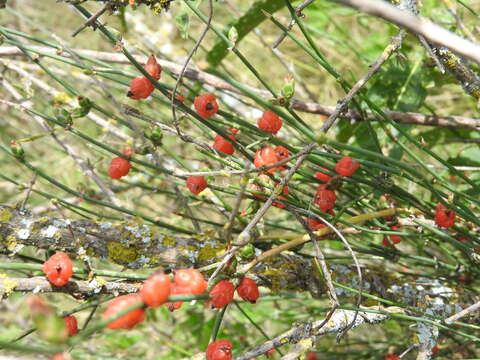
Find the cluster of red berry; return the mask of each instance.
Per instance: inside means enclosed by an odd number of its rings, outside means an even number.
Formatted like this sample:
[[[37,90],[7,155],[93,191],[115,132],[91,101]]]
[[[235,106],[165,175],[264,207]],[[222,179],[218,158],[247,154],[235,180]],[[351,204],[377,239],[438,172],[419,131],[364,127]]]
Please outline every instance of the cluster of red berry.
[[[271,165],[285,159],[289,157],[289,151],[284,147],[280,145],[274,148],[270,147],[271,146],[266,146],[256,151],[254,158],[254,164],[257,169],[262,166],[266,166]],[[278,170],[285,170],[285,168],[282,164],[281,166],[274,167],[267,170],[266,172],[271,174]]]
[[[109,302],[102,318],[107,319],[136,304],[143,303],[144,305],[131,311],[108,324],[106,328],[115,329],[131,329],[144,320],[146,316],[145,307],[157,307],[165,304],[171,312],[182,307],[183,301],[167,302],[170,295],[197,295],[202,294],[206,291],[208,284],[201,273],[195,269],[182,269],[174,271],[173,283],[169,275],[162,272],[155,273],[143,283],[138,294],[129,294],[116,297]],[[73,263],[67,254],[63,252],[58,252],[50,257],[43,265],[43,270],[50,282],[56,286],[63,286],[67,284],[73,273]],[[235,290],[235,286],[228,280],[220,280],[211,290],[209,294],[209,302],[213,308],[222,308],[232,302]],[[237,293],[243,300],[254,303],[259,299],[259,290],[255,280],[243,276],[236,288]],[[207,360],[216,360],[231,359],[231,343],[225,340],[220,340],[210,344],[207,350]],[[63,318],[70,336],[78,333],[77,320],[73,315]]]
[[[456,212],[450,209],[447,209],[443,204],[439,203],[436,208],[434,220],[437,226],[444,228],[448,228],[454,226],[456,216]],[[385,246],[392,246],[401,242],[402,237],[400,235],[392,234],[385,237],[381,243]],[[397,231],[401,228],[397,225],[390,226],[392,231]]]
[[[333,210],[337,198],[331,182],[333,177],[326,173],[329,170],[323,168],[315,173],[315,177],[323,183],[318,186],[313,202],[319,207],[322,212],[334,215]],[[338,161],[335,167],[336,174],[341,177],[348,177],[352,175],[356,172],[360,165],[358,161],[349,156],[345,156]],[[307,224],[311,230],[318,230],[326,226],[324,223],[316,219],[308,219]]]
[[[154,86],[148,78],[144,77],[139,77],[131,80],[130,87],[127,96],[135,100],[144,99],[149,97],[154,90]],[[152,54],[148,59],[146,64],[144,68],[151,76],[157,80],[161,79],[160,78],[162,68],[157,62],[156,58]]]

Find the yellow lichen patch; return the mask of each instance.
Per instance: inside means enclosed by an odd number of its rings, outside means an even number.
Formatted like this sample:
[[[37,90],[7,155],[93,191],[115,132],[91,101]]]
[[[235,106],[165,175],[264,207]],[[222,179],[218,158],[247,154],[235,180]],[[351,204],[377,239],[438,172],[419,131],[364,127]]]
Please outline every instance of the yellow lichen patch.
[[[448,68],[454,70],[456,69],[458,63],[457,59],[456,59],[452,56],[450,56],[447,60],[445,64],[447,67]]]
[[[98,287],[101,287],[107,284],[107,282],[104,278],[98,277],[96,277],[96,280]]]
[[[211,246],[211,245],[207,245],[205,246],[199,250],[198,260],[201,262],[205,262],[220,255],[224,252],[224,248],[217,248]]]
[[[313,342],[310,337],[299,341],[298,345],[300,345],[304,350],[301,355],[300,359],[304,359],[306,358],[305,356],[308,350],[314,346]]]
[[[373,306],[378,305],[378,301],[374,299],[370,298],[367,298],[363,300],[362,303],[363,306]]]
[[[10,279],[4,279],[2,283],[3,288],[3,292],[6,296],[10,295],[18,284],[17,282],[13,281]]]
[[[131,263],[136,261],[138,257],[138,253],[136,249],[128,247],[117,242],[112,241],[107,243],[108,255],[109,259],[116,263],[123,264]]]
[[[177,243],[175,238],[171,236],[164,236],[163,240],[162,242],[164,246],[176,246]]]
[[[69,95],[63,92],[58,92],[58,93],[54,95],[53,100],[56,104],[66,104],[72,101],[72,98],[68,96]]]
[[[11,218],[13,215],[11,211],[9,209],[5,208],[5,209],[0,210],[0,222],[8,222]]]
[[[12,234],[5,239],[5,245],[9,251],[14,251],[16,247],[18,244],[16,239]]]
[[[278,269],[271,268],[267,268],[262,274],[266,277],[268,277],[272,284],[271,289],[272,293],[278,293],[281,288],[281,282],[285,277],[285,273],[282,271]]]
[[[216,234],[216,231],[212,230],[207,230],[203,233],[192,235],[192,239],[193,238],[204,241],[206,240],[210,240],[214,238]]]
[[[478,99],[480,99],[480,89],[476,89],[472,91],[471,94],[474,97]]]

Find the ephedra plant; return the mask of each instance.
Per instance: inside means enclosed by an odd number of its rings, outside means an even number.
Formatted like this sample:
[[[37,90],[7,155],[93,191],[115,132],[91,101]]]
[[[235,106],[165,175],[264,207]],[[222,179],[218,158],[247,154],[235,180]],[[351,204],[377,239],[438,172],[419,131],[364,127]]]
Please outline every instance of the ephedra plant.
[[[41,2],[8,2],[0,12],[0,61],[2,69],[0,207],[1,290],[4,300],[0,346],[4,352],[24,352],[56,359],[94,359],[98,358],[243,360],[267,358],[346,359],[385,359],[474,358],[478,352],[479,194],[478,129],[478,88],[477,9],[464,2],[361,1],[291,1],[287,0],[233,1],[88,1]],[[428,18],[441,19],[444,29],[417,26]],[[359,12],[373,13],[384,21]]]

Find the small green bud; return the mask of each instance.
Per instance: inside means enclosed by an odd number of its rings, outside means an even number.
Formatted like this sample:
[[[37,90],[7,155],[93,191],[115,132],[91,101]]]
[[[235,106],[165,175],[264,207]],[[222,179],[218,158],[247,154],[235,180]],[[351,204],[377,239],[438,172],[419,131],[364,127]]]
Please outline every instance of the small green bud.
[[[277,195],[279,195],[283,193],[284,185],[280,184],[279,184],[274,188],[274,193]]]
[[[255,253],[255,249],[253,245],[250,243],[248,243],[248,244],[241,248],[239,252],[240,257],[241,259],[246,261],[250,260],[254,257]]]
[[[256,201],[252,201],[248,206],[246,210],[245,211],[245,215],[251,215],[256,213],[259,209],[261,205],[262,204]]]
[[[80,107],[85,108],[89,110],[90,110],[92,106],[92,103],[87,97],[79,96],[77,98],[78,103]]]
[[[234,47],[238,39],[238,32],[235,26],[232,26],[229,31],[228,34],[228,38],[233,44]]]
[[[146,130],[143,135],[148,139],[156,146],[160,146],[162,143],[163,133],[160,127],[156,126]]]
[[[75,108],[70,114],[72,118],[80,118],[86,116],[89,112],[90,111],[84,108],[80,107],[79,108]]]
[[[291,99],[293,96],[295,92],[295,80],[292,74],[288,74],[284,79],[284,84],[281,90],[281,93],[283,97],[287,100]]]
[[[73,123],[72,117],[71,115],[66,109],[58,107],[54,107],[54,115],[56,119],[60,122],[61,122],[63,127],[68,127],[72,125]]]
[[[25,154],[23,147],[18,143],[14,140],[13,139],[10,143],[10,149],[14,157],[19,160],[22,161],[24,160]]]

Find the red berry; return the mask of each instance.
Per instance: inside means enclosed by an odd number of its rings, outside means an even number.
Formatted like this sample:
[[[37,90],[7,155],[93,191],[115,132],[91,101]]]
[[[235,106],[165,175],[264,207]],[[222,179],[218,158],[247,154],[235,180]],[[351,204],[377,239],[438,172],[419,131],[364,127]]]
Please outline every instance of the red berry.
[[[189,176],[186,180],[187,186],[190,191],[194,194],[197,195],[203,191],[208,185],[204,177],[202,176]]]
[[[462,234],[461,234],[457,236],[456,239],[461,242],[468,242],[470,241],[468,237]]]
[[[69,336],[71,336],[75,335],[78,331],[78,327],[77,320],[75,316],[66,316],[68,317],[64,317],[63,319],[65,322],[66,327],[68,331]]]
[[[457,282],[462,285],[467,285],[471,283],[471,279],[467,276],[461,275],[457,277]]]
[[[118,157],[113,158],[110,164],[108,172],[109,176],[113,179],[118,179],[128,174],[132,166],[130,162],[126,159],[122,157],[118,156]]]
[[[140,296],[137,294],[129,294],[127,295],[119,296],[111,300],[108,304],[107,308],[103,314],[102,317],[104,320],[114,316],[118,313],[137,303],[142,301]],[[143,308],[137,308],[114,321],[108,324],[106,328],[115,329],[130,329],[132,328],[145,319],[145,312]]]
[[[126,156],[126,157],[130,157],[134,154],[134,150],[132,148],[128,147],[122,150],[122,154]]]
[[[256,184],[252,183],[250,187],[250,190],[257,192],[264,192],[262,188],[261,188]],[[252,193],[251,195],[260,200],[265,200],[265,197],[261,195]]]
[[[279,208],[285,208],[285,205],[280,202],[276,200],[275,200],[272,205]],[[289,190],[287,185],[285,185],[284,184],[283,189],[282,193],[285,195],[287,195],[289,194]],[[285,197],[280,195],[276,197],[280,200],[285,200]],[[277,182],[276,187],[280,185]]]
[[[230,127],[229,130],[233,136],[234,135],[236,134],[240,131],[239,130],[238,128]]]
[[[278,162],[278,158],[273,148],[269,146],[265,146],[264,148],[257,150],[257,151],[254,158],[254,164],[256,168],[266,165],[270,165],[274,163]],[[267,173],[273,173],[276,169],[277,168],[272,168],[268,170],[267,169]]]
[[[232,360],[232,345],[230,341],[224,340],[219,340],[209,344],[206,351],[206,360]]]
[[[385,356],[385,360],[400,360],[400,356],[398,355],[392,354],[388,354]]]
[[[388,236],[393,244],[397,244],[401,242],[401,236],[399,235],[388,235]],[[399,229],[399,226],[392,226],[391,229],[393,231],[395,231]]]
[[[44,262],[43,267],[43,271],[46,275],[48,279],[53,285],[58,286],[63,286],[67,284],[73,273],[73,264],[69,257],[66,253],[62,252],[58,252],[51,256],[48,260]]]
[[[159,273],[153,275],[146,280],[143,284],[140,290],[140,295],[143,302],[147,305],[151,307],[156,307],[161,305],[166,302],[166,301],[170,295],[171,287],[171,281],[169,276],[163,273]]]
[[[282,125],[282,121],[277,114],[270,110],[266,110],[263,114],[261,118],[259,118],[257,123],[259,128],[265,131],[270,133],[275,134],[281,129]]]
[[[255,304],[259,297],[259,290],[256,281],[246,277],[245,277],[243,278],[242,278],[238,287],[237,288],[237,293],[243,300],[248,301]]]
[[[202,94],[195,98],[194,102],[194,106],[198,114],[203,118],[207,118],[211,117],[216,114],[219,108],[216,101],[216,97],[212,94],[206,93],[208,94]]]
[[[183,269],[175,271],[174,280],[177,285],[182,288],[186,290],[190,294],[201,294],[205,291],[207,287],[207,283],[202,274],[198,270],[194,269]]]
[[[455,223],[456,212],[452,210],[448,209],[441,203],[439,203],[436,208],[435,221],[436,224],[440,227],[448,228],[453,226]]]
[[[306,356],[306,360],[316,360],[317,358],[317,354],[314,352],[308,352]]]
[[[275,148],[275,154],[277,155],[278,161],[284,160],[284,159],[288,158],[290,154],[289,153],[288,149],[280,145]],[[285,166],[281,166],[277,168],[280,170],[285,170],[286,168]]]
[[[219,152],[224,153],[228,155],[232,155],[233,154],[235,150],[233,145],[228,141],[226,139],[219,135],[217,135],[214,140],[213,148]],[[229,137],[232,141],[236,142],[236,138],[232,135],[229,135]]]
[[[222,280],[215,285],[210,292],[210,297],[212,308],[222,308],[232,302],[234,294],[235,289],[232,283],[227,280]]]
[[[329,170],[325,168],[321,168],[321,171],[317,171],[315,174],[315,177],[322,182],[326,183],[327,182],[332,178],[332,176],[325,174],[323,171],[327,172]]]
[[[176,283],[172,283],[170,289],[170,295],[182,295],[189,294],[188,290],[181,287],[177,284]],[[183,301],[177,301],[175,302],[169,302],[165,303],[165,304],[169,310],[170,311],[172,312],[176,310],[180,309],[183,304]]]
[[[431,354],[434,355],[438,354],[440,351],[440,349],[436,346],[431,349]]]
[[[315,195],[314,199],[314,203],[317,204],[322,212],[326,212],[334,207],[336,200],[336,196],[334,191],[327,189],[326,185],[320,185]]]
[[[356,172],[360,165],[360,163],[356,160],[349,156],[346,156],[342,158],[337,162],[335,169],[338,174],[343,177],[347,177],[352,175]]]
[[[271,348],[273,349],[268,350],[266,353],[267,356],[272,356],[275,352],[275,348]]]
[[[327,227],[327,225],[323,223],[324,222],[315,218],[308,218],[307,220],[307,224],[308,228],[312,231],[316,231]]]
[[[186,97],[185,97],[182,95],[177,93],[175,96],[176,99],[182,102],[185,102],[187,100]]]
[[[150,55],[152,56],[149,56],[146,64],[144,67],[145,71],[147,71],[151,76],[157,80],[159,81],[162,68],[161,67],[158,63],[154,55]]]
[[[393,242],[392,244],[389,239],[386,237],[384,237],[382,241],[382,245],[389,247],[387,246],[393,246]]]
[[[73,360],[73,358],[69,353],[65,352],[63,353],[57,353],[53,356],[52,360]]]
[[[154,90],[153,84],[145,77],[133,78],[130,84],[130,88],[127,94],[128,97],[135,100],[148,98]]]

